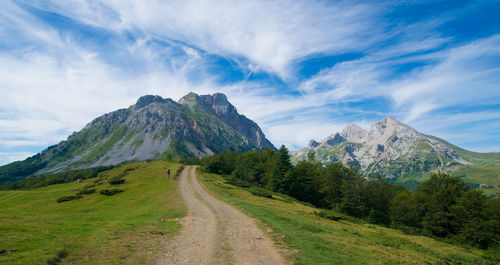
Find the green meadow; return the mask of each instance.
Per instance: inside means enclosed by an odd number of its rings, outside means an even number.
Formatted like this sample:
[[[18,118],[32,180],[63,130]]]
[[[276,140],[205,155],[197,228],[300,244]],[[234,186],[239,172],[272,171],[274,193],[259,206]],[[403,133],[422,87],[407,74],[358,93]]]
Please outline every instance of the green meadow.
[[[450,244],[427,237],[410,235],[405,234],[400,231],[376,225],[366,223],[361,220],[333,212],[326,214],[342,218],[336,221],[321,217],[317,214],[320,210],[299,202],[294,199],[284,195],[271,192],[273,199],[257,196],[251,194],[252,189],[246,189],[226,184],[222,177],[218,175],[203,173],[199,174],[200,179],[209,190],[217,197],[235,206],[251,217],[258,219],[264,231],[268,231],[275,242],[281,246],[287,258],[295,264],[496,264],[494,258],[488,258],[488,253],[475,248]]]
[[[164,169],[171,168],[173,176],[181,164],[156,161],[133,163],[102,172],[97,177],[79,182],[53,185],[31,190],[0,191],[0,249],[17,251],[0,255],[0,264],[131,264],[151,264],[160,252],[166,240],[176,234],[180,229],[180,225],[174,219],[185,215],[185,210],[175,187],[175,182],[166,178]],[[81,199],[57,202],[60,197],[73,196],[80,192]],[[116,185],[110,185],[108,181],[119,175],[126,182]],[[103,195],[100,191],[118,189],[123,191],[110,196]],[[95,188],[95,192],[87,191]]]
[[[176,182],[165,177],[165,168],[171,168],[173,177],[181,165],[177,163],[155,161],[132,163],[99,173],[98,177],[78,182],[59,184],[31,190],[0,191],[0,249],[17,251],[0,255],[0,264],[151,264],[161,254],[168,239],[177,234],[181,228],[176,219],[185,215],[186,211],[176,188]],[[317,214],[320,210],[282,194],[269,192],[262,193],[256,188],[246,189],[227,184],[221,176],[198,172],[201,181],[213,195],[235,206],[250,216],[259,220],[259,224],[281,248],[285,257],[294,264],[495,264],[485,251],[470,247],[450,244],[427,237],[410,235],[334,212],[329,212],[321,217]],[[82,198],[57,203],[60,198],[79,194]],[[104,195],[101,191],[119,189],[124,191],[110,196]],[[110,185],[119,176],[125,180],[123,184]],[[327,219],[328,215],[342,218],[336,221]],[[95,188],[95,192],[81,192],[90,190]]]

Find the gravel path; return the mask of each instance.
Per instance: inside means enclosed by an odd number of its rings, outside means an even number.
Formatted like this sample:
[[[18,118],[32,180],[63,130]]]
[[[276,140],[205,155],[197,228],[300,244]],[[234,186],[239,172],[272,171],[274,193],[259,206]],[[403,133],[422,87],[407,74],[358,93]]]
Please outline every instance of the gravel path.
[[[171,240],[167,248],[166,254],[159,260],[157,264],[278,264],[286,264],[277,249],[267,237],[257,227],[254,220],[244,215],[234,208],[216,199],[207,193],[200,185],[195,176],[195,167],[186,167],[181,175],[180,184],[180,190],[183,198],[188,208],[188,216],[182,221],[183,229],[180,235]]]

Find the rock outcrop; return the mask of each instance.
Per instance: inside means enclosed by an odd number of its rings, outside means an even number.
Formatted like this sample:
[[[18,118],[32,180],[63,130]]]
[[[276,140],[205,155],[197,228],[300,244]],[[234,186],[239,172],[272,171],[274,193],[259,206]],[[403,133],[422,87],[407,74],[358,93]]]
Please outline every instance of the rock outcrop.
[[[292,159],[294,163],[300,160],[305,160],[310,152],[314,153],[316,160],[325,164],[336,162],[341,162],[346,165],[358,166],[364,172],[370,174],[380,174],[386,177],[407,176],[420,176],[430,172],[445,171],[458,165],[467,165],[471,163],[460,156],[453,146],[440,139],[422,134],[409,126],[389,116],[383,120],[372,124],[369,131],[354,124],[347,125],[343,130],[327,137],[319,143],[311,139],[309,146],[292,153]]]

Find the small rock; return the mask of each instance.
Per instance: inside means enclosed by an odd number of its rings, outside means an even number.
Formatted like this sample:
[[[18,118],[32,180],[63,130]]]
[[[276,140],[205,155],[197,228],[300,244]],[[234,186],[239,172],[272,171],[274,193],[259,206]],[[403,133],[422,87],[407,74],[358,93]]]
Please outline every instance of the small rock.
[[[274,232],[270,229],[267,229],[266,231],[267,233],[271,233]]]
[[[262,238],[259,236],[257,237],[255,238],[259,240]]]
[[[280,238],[282,240],[286,239],[286,236],[285,235],[281,235]]]

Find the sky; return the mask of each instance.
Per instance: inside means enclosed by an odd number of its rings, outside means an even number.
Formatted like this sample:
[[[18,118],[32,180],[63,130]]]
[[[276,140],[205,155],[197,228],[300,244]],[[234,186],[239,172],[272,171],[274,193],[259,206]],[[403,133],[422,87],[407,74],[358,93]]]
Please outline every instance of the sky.
[[[65,139],[98,116],[133,104],[141,95],[152,94],[177,100],[191,91],[200,94],[225,93],[238,111],[259,124],[267,137],[276,146],[284,144],[293,150],[305,146],[310,139],[320,140],[353,122],[365,128],[389,115],[426,134],[435,135],[463,148],[479,152],[500,151],[500,15],[500,1],[375,1],[255,0],[251,1],[225,0],[140,1],[126,0],[105,0],[17,1],[3,0],[0,12],[0,165],[23,159]]]

